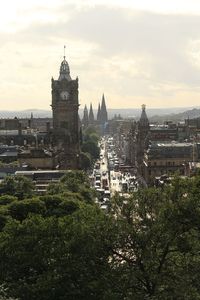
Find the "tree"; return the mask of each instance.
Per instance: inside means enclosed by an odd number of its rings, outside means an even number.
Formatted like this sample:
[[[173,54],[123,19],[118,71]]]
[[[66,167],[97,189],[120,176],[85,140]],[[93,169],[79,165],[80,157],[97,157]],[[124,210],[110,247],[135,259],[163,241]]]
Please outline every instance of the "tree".
[[[82,171],[69,171],[62,177],[59,183],[55,184],[50,184],[46,192],[50,195],[60,195],[66,199],[68,200],[79,201],[83,201],[87,203],[94,204],[94,200],[96,195],[95,191],[90,187],[90,184],[88,176]]]
[[[95,160],[99,157],[100,151],[98,144],[99,139],[100,137],[96,130],[97,129],[93,126],[89,126],[83,133],[83,143],[81,147],[81,151],[88,154],[89,153],[92,159]]]
[[[31,180],[23,176],[17,175],[15,176],[7,176],[0,185],[0,190],[1,194],[5,194],[14,196],[18,198],[18,199],[22,199],[33,196],[34,190],[34,186]]]
[[[88,141],[84,142],[83,141],[82,147],[83,148],[81,148],[83,152],[90,153],[90,155],[91,155],[93,159],[95,159],[99,158],[100,150],[96,142],[91,140]]]
[[[0,206],[2,206],[3,204],[3,206],[8,204],[12,203],[12,202],[17,200],[17,197],[10,195],[4,195],[0,196]]]
[[[85,172],[81,171],[69,171],[61,178],[60,182],[64,184],[68,189],[69,190],[73,192],[77,192],[80,185],[85,185],[86,187],[90,187],[90,183],[88,177]]]
[[[120,293],[122,299],[200,299],[200,288],[196,273],[194,274],[192,270],[200,271],[200,258],[199,254],[200,248],[199,236],[198,232],[200,227],[200,210],[199,191],[200,179],[190,180],[183,180],[176,178],[172,184],[162,189],[145,189],[133,194],[129,200],[116,195],[111,208],[111,211],[114,217],[116,231],[115,240],[115,244],[112,250],[113,254],[112,259],[112,267],[115,271],[117,276],[116,289]],[[120,289],[117,287],[120,282]]]
[[[45,215],[46,208],[44,203],[41,200],[37,199],[29,199],[31,200],[26,200],[16,201],[12,202],[8,207],[9,213],[10,214],[12,218],[17,220],[22,221],[27,218],[29,214],[38,214]]]
[[[23,206],[11,213],[10,207],[15,207],[15,201],[1,206],[3,216],[7,217],[0,233],[0,258],[1,264],[0,281],[7,290],[10,297],[17,297],[21,300],[29,299],[54,300],[74,299],[105,300],[141,300],[146,299],[153,300],[170,299],[200,300],[200,285],[199,281],[200,265],[200,177],[184,180],[177,177],[170,185],[155,189],[155,188],[144,189],[132,194],[127,199],[117,193],[111,202],[109,214],[104,214],[96,205],[74,199],[72,196],[83,197],[80,192],[70,192],[68,188],[75,189],[67,173],[60,183],[67,188],[61,195],[49,195],[38,197],[38,207],[33,199],[16,201]],[[83,187],[87,190],[88,181],[84,173],[68,172],[79,185],[79,190]]]
[[[105,299],[104,294],[109,292],[109,284],[112,279],[108,259],[110,252],[107,241],[104,237],[104,231],[107,225],[106,217],[98,208],[88,205],[82,207],[82,209],[62,218],[56,218],[52,217],[44,219],[42,216],[32,216],[28,218],[21,223],[17,221],[10,221],[0,235],[0,250],[1,268],[0,279],[8,288],[9,296],[18,297],[22,300],[28,300],[39,299],[43,300],[80,299]]]
[[[92,161],[90,153],[84,152],[86,153],[82,152],[80,154],[80,166],[81,170],[87,171],[88,170],[92,167]]]
[[[100,137],[100,132],[98,131],[98,127],[95,127],[91,125],[89,126],[85,129],[83,133],[84,139],[84,140],[88,140],[92,138],[91,137],[95,135],[95,137],[96,135],[95,140],[97,136],[98,141]]]
[[[48,195],[42,196],[41,195],[40,200],[44,202],[46,208],[45,217],[56,216],[56,217],[65,216],[74,212],[80,208],[80,201],[83,201],[79,194],[72,193],[68,192],[67,192],[60,195]]]

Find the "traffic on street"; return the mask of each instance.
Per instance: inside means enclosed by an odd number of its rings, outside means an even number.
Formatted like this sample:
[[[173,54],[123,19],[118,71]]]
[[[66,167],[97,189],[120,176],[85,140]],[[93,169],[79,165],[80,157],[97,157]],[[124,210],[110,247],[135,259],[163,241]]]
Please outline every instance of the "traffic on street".
[[[138,181],[136,175],[129,171],[124,168],[124,162],[118,157],[113,137],[107,136],[103,136],[99,142],[100,150],[100,154],[99,158],[96,162],[92,173],[90,177],[92,185],[96,191],[98,196],[97,201],[100,205],[102,209],[107,210],[110,202],[110,198],[116,194],[114,193],[118,193],[127,197],[138,189]]]

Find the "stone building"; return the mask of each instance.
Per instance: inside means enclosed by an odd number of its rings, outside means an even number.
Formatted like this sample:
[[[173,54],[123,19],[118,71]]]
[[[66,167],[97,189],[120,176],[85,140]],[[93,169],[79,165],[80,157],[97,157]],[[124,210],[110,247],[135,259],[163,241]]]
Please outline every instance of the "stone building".
[[[181,175],[186,175],[186,168],[188,163],[194,161],[198,161],[198,154],[196,145],[192,143],[186,143],[171,142],[167,143],[155,143],[151,144],[145,154],[143,163],[143,175],[147,183],[152,183],[156,177],[166,174],[171,175],[177,172]]]
[[[80,148],[79,141],[80,143],[79,134],[79,120],[78,111],[79,107],[78,92],[78,78],[72,80],[70,73],[69,65],[64,56],[64,59],[61,64],[60,69],[60,73],[57,81],[52,78],[52,100],[53,122],[53,145],[57,152],[58,156],[58,164],[59,168],[64,169],[77,169],[79,166],[79,162]]]
[[[162,142],[167,141],[176,141],[183,142],[190,139],[190,131],[191,133],[189,126],[185,123],[178,123],[178,124],[170,122],[165,122],[165,124],[156,125],[152,125],[150,126],[149,139],[152,141],[158,141]]]
[[[43,149],[29,148],[30,149],[23,150],[19,152],[18,157],[19,165],[21,166],[26,165],[30,168],[28,169],[54,169],[55,167],[58,163],[56,154],[51,151],[48,151]]]

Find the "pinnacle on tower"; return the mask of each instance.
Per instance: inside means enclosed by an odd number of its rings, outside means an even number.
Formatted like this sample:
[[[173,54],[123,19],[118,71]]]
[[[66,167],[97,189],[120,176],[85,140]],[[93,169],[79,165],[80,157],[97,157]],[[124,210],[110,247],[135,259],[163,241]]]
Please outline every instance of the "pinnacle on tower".
[[[92,106],[92,102],[90,105],[89,118],[89,124],[94,124],[94,115]]]

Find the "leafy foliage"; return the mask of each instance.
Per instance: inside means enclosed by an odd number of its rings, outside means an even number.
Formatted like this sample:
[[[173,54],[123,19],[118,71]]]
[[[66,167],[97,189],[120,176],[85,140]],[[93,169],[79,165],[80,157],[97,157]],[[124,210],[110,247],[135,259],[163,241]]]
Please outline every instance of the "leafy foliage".
[[[151,189],[141,190],[137,193],[133,194],[128,201],[117,195],[114,200],[111,211],[115,218],[117,229],[117,233],[113,254],[112,264],[114,269],[117,270],[119,281],[125,286],[124,295],[125,299],[200,299],[200,288],[197,277],[193,272],[193,269],[199,270],[200,252],[199,234],[200,218],[200,204],[198,187],[200,183],[200,179],[181,180],[180,178],[176,178],[172,185],[159,189]]]
[[[21,224],[16,221],[12,221],[6,225],[3,233],[0,238],[0,257],[2,261],[2,265],[3,279],[9,288],[10,295],[16,296],[23,299],[101,299],[108,281],[104,279],[104,274],[109,274],[109,265],[107,259],[109,252],[106,246],[106,241],[102,233],[102,228],[97,224],[104,224],[105,217],[97,208],[87,207],[67,217],[61,218],[57,218],[52,217],[45,219],[40,216],[33,216],[27,219]],[[11,248],[16,250],[10,252]]]
[[[100,149],[98,143],[100,137],[96,130],[94,126],[89,126],[83,133],[83,143],[81,147],[82,153],[85,153],[89,159],[88,153],[90,155],[91,159],[91,163],[92,161],[92,160],[96,160],[99,156],[100,152]],[[81,160],[82,167],[85,171],[85,167],[87,167],[86,162],[86,157],[82,157],[83,161]],[[91,166],[91,164],[89,166],[89,160],[87,163],[89,169]]]
[[[87,171],[88,170],[92,167],[92,158],[90,153],[85,152],[81,152],[80,155],[80,166],[81,170]]]
[[[94,198],[95,194],[94,190],[91,189],[90,186],[89,180],[86,174],[82,171],[69,171],[62,177],[59,184],[55,184],[49,185],[48,189],[48,193],[52,195],[63,194],[65,194],[65,196],[84,201],[88,203],[94,203]]]
[[[31,197],[33,195],[34,187],[32,181],[27,178],[26,177],[17,175],[18,176],[7,176],[0,185],[0,193],[6,195],[11,195],[16,197],[19,199],[23,199],[27,197]]]
[[[92,193],[86,175],[82,172],[69,172],[62,179],[58,187],[59,194],[54,193],[52,187],[47,195],[31,199],[4,198],[0,207],[0,258],[1,262],[0,283],[7,288],[8,297],[33,300],[37,299],[46,300],[82,299],[141,300],[145,299],[156,300],[166,299],[187,300],[200,300],[200,286],[199,282],[200,260],[200,176],[184,180],[177,177],[170,185],[159,188],[144,189],[132,194],[128,199],[116,194],[111,201],[109,214],[104,214],[92,201],[88,201]]]

